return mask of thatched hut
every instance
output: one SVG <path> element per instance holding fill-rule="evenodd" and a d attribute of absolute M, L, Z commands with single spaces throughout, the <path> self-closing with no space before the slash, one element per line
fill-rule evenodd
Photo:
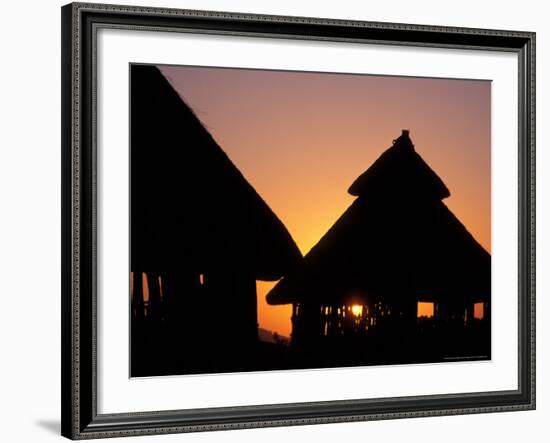
<path fill-rule="evenodd" d="M 278 280 L 301 259 L 301 254 L 286 228 L 228 157 L 192 111 L 173 88 L 156 66 L 131 65 L 131 270 L 138 279 L 144 271 L 149 278 L 149 291 L 158 305 L 161 292 L 164 321 L 171 326 L 171 334 L 200 343 L 219 342 L 226 338 L 238 343 L 252 342 L 257 336 L 256 280 Z"/>
<path fill-rule="evenodd" d="M 363 334 L 383 323 L 399 321 L 400 331 L 406 331 L 408 326 L 416 325 L 423 315 L 437 321 L 461 323 L 482 318 L 488 307 L 491 290 L 491 259 L 489 254 L 473 237 L 442 201 L 450 195 L 446 186 L 415 150 L 408 131 L 404 130 L 402 134 L 349 188 L 349 193 L 358 197 L 305 257 L 299 267 L 281 280 L 267 296 L 268 304 L 293 304 L 293 340 L 354 334 Z M 419 311 L 419 306 L 427 308 L 425 314 Z"/>

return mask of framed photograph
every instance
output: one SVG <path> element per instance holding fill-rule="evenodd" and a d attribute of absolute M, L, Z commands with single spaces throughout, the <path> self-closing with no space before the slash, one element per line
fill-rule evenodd
<path fill-rule="evenodd" d="M 525 32 L 74 3 L 62 7 L 62 435 L 74 439 L 535 409 L 535 34 Z"/>

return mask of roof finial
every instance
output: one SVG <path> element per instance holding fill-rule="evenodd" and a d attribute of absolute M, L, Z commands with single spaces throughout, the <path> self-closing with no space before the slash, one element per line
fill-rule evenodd
<path fill-rule="evenodd" d="M 414 149 L 414 146 L 409 136 L 410 132 L 409 129 L 402 129 L 402 134 L 398 138 L 393 140 L 393 145 L 397 145 L 399 147 Z"/>

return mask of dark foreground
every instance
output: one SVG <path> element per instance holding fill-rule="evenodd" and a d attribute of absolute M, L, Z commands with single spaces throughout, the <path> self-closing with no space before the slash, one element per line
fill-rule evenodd
<path fill-rule="evenodd" d="M 429 322 L 419 322 L 417 329 L 406 334 L 386 331 L 367 335 L 347 337 L 323 337 L 316 341 L 298 344 L 280 340 L 274 343 L 259 341 L 243 344 L 232 341 L 230 334 L 212 343 L 203 343 L 190 339 L 188 343 L 175 338 L 171 339 L 164 333 L 159 331 L 155 334 L 134 331 L 131 360 L 131 377 L 260 371 L 346 367 L 380 365 L 432 363 L 483 360 L 491 359 L 489 326 L 483 322 L 459 329 L 437 328 Z"/>

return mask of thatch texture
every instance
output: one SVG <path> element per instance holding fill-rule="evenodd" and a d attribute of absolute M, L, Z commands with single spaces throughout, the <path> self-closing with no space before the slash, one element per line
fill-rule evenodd
<path fill-rule="evenodd" d="M 414 150 L 406 132 L 351 186 L 350 192 L 360 195 L 304 258 L 299 268 L 281 280 L 266 297 L 269 304 L 281 304 L 308 302 L 331 305 L 348 304 L 354 302 L 400 302 L 405 299 L 441 302 L 465 302 L 487 301 L 490 295 L 491 279 L 491 257 L 440 199 L 450 195 L 445 185 Z"/>
<path fill-rule="evenodd" d="M 193 273 L 217 270 L 238 269 L 255 280 L 276 280 L 286 273 L 301 258 L 301 254 L 286 228 L 239 171 L 190 109 L 155 66 L 134 65 L 131 70 L 131 266 L 133 270 L 159 271 L 182 270 Z"/>
<path fill-rule="evenodd" d="M 414 149 L 408 130 L 403 130 L 402 135 L 393 142 L 393 146 L 386 150 L 363 174 L 358 177 L 350 187 L 348 192 L 352 195 L 370 198 L 376 198 L 382 195 L 388 198 L 393 198 L 401 196 L 418 196 L 425 200 L 430 198 L 440 200 L 450 196 L 449 190 L 443 182 Z"/>

